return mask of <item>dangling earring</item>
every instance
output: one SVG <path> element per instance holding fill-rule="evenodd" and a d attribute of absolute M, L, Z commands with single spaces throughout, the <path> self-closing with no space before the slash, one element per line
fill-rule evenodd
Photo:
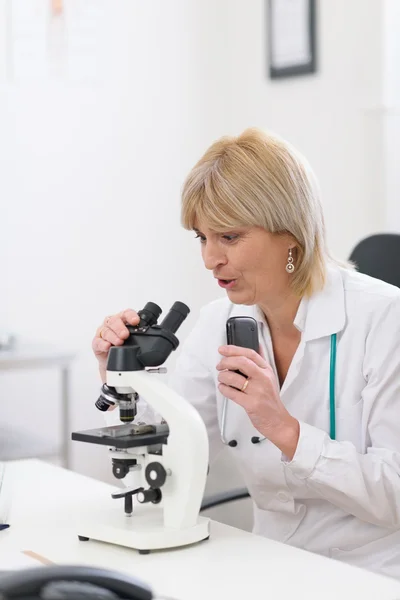
<path fill-rule="evenodd" d="M 290 247 L 288 257 L 288 261 L 286 267 L 285 267 L 287 272 L 289 273 L 293 273 L 295 269 L 295 267 L 293 263 L 292 249 Z"/>

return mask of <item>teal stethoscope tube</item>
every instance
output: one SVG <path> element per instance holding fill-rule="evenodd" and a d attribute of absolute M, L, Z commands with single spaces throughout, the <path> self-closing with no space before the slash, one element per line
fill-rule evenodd
<path fill-rule="evenodd" d="M 330 413 L 330 437 L 332 440 L 336 440 L 336 414 L 335 391 L 335 384 L 336 362 L 337 336 L 337 333 L 331 335 L 330 363 L 329 391 Z"/>
<path fill-rule="evenodd" d="M 330 429 L 330 438 L 335 441 L 336 437 L 336 412 L 335 389 L 336 358 L 337 342 L 337 333 L 331 335 L 330 356 L 329 383 L 329 399 L 330 421 L 329 427 Z M 225 434 L 227 415 L 227 409 L 228 403 L 226 398 L 224 398 L 222 413 L 220 433 L 222 442 L 232 447 L 237 446 L 237 440 L 226 441 Z M 264 438 L 255 437 L 251 439 L 254 444 L 262 441 L 267 438 Z"/>

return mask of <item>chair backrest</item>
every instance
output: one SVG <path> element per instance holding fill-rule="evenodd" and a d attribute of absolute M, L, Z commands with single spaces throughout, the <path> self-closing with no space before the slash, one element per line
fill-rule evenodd
<path fill-rule="evenodd" d="M 396 286 L 400 288 L 400 234 L 393 234 L 385 233 L 383 234 L 375 234 L 364 239 L 357 244 L 351 253 L 349 259 L 354 262 L 359 272 L 366 274 Z"/>

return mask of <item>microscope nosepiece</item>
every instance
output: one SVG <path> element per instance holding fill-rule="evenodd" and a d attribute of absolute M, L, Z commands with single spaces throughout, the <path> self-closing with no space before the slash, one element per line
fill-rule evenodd
<path fill-rule="evenodd" d="M 136 415 L 136 402 L 138 398 L 138 394 L 136 392 L 128 394 L 122 394 L 117 392 L 115 388 L 107 385 L 108 384 L 103 384 L 100 395 L 94 406 L 104 413 L 112 406 L 119 405 L 120 420 L 123 422 L 132 422 Z"/>

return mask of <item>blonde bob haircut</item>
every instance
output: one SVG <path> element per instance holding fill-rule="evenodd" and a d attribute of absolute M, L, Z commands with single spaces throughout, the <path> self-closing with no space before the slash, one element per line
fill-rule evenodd
<path fill-rule="evenodd" d="M 255 128 L 245 130 L 239 137 L 224 137 L 213 143 L 190 172 L 183 186 L 181 214 L 182 225 L 189 230 L 195 229 L 199 222 L 206 223 L 211 230 L 222 233 L 241 227 L 261 227 L 273 234 L 289 234 L 293 239 L 295 246 L 295 270 L 291 277 L 292 290 L 299 296 L 309 296 L 323 287 L 326 279 L 326 269 L 328 261 L 333 261 L 326 250 L 324 219 L 315 178 L 306 160 L 286 142 L 276 136 Z"/>

